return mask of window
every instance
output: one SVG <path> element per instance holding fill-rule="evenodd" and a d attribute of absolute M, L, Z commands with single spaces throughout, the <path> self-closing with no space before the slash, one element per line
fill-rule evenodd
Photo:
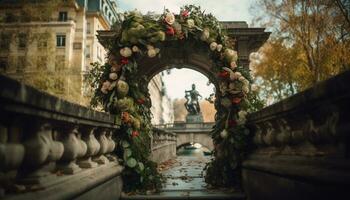
<path fill-rule="evenodd" d="M 10 41 L 11 37 L 10 34 L 8 34 L 4 33 L 0 35 L 0 50 L 9 50 L 11 39 Z"/>
<path fill-rule="evenodd" d="M 3 72 L 5 72 L 8 68 L 8 64 L 7 57 L 0 57 L 0 73 Z"/>
<path fill-rule="evenodd" d="M 90 45 L 87 45 L 86 48 L 86 58 L 90 58 Z"/>
<path fill-rule="evenodd" d="M 66 41 L 66 36 L 64 35 L 57 35 L 56 38 L 56 46 L 59 47 L 65 47 Z"/>
<path fill-rule="evenodd" d="M 68 20 L 68 16 L 67 12 L 59 12 L 59 17 L 58 21 L 67 21 Z"/>
<path fill-rule="evenodd" d="M 86 33 L 89 34 L 91 33 L 91 24 L 89 23 L 87 23 L 86 29 Z"/>
<path fill-rule="evenodd" d="M 65 68 L 65 56 L 63 55 L 58 55 L 60 56 L 56 56 L 55 65 L 55 70 L 56 72 L 63 71 Z"/>
<path fill-rule="evenodd" d="M 27 39 L 27 35 L 24 33 L 20 33 L 18 36 L 18 47 L 20 48 L 24 48 L 26 47 Z"/>

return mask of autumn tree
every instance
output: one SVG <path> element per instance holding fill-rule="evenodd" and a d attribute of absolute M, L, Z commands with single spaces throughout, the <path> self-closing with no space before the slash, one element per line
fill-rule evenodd
<path fill-rule="evenodd" d="M 311 86 L 318 82 L 349 69 L 350 67 L 350 41 L 348 17 L 348 9 L 344 9 L 345 1 L 321 0 L 258 0 L 258 3 L 252 8 L 253 13 L 257 13 L 255 17 L 255 22 L 265 26 L 273 32 L 270 39 L 259 52 L 260 56 L 256 56 L 252 60 L 252 66 L 257 77 L 261 77 L 265 83 L 264 85 L 273 91 L 274 97 L 278 100 L 293 94 Z"/>

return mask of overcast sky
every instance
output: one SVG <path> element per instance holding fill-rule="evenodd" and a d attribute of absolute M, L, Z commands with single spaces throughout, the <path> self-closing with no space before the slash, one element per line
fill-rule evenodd
<path fill-rule="evenodd" d="M 145 14 L 149 11 L 153 11 L 157 13 L 162 13 L 165 7 L 166 8 L 175 13 L 179 13 L 180 7 L 187 4 L 193 4 L 201 6 L 202 10 L 208 13 L 212 13 L 219 21 L 245 21 L 249 24 L 251 23 L 252 17 L 249 13 L 249 8 L 256 0 L 117 0 L 120 11 L 125 11 L 137 9 L 138 10 Z M 184 91 L 191 89 L 192 83 L 196 83 L 197 89 L 204 98 L 209 96 L 213 91 L 213 85 L 207 86 L 208 79 L 200 73 L 189 69 L 172 69 L 171 74 L 163 77 L 164 82 L 167 88 L 167 93 L 172 99 L 184 97 Z"/>

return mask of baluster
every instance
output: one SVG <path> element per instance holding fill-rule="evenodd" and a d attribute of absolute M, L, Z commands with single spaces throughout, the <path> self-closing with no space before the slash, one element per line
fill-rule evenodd
<path fill-rule="evenodd" d="M 93 160 L 99 164 L 106 164 L 110 161 L 103 155 L 108 152 L 108 145 L 109 145 L 108 141 L 106 137 L 106 129 L 101 129 L 98 131 L 98 135 L 97 139 L 100 145 L 100 149 L 98 154 L 97 155 Z"/>
<path fill-rule="evenodd" d="M 63 143 L 64 147 L 64 152 L 62 157 L 59 162 L 58 169 L 62 171 L 65 174 L 74 174 L 80 171 L 81 171 L 81 169 L 76 163 L 76 159 L 80 156 L 82 156 L 84 150 L 82 146 L 83 146 L 81 142 L 82 141 L 77 138 L 78 132 L 78 126 L 70 124 L 68 125 L 61 125 L 58 136 L 60 141 Z"/>
<path fill-rule="evenodd" d="M 90 127 L 84 127 L 86 128 L 81 128 L 82 136 L 83 141 L 86 143 L 87 147 L 87 152 L 85 155 L 78 163 L 81 168 L 93 168 L 98 166 L 98 164 L 96 162 L 92 161 L 92 157 L 98 154 L 98 153 L 100 149 L 100 144 L 95 137 L 94 132 L 95 134 L 96 128 Z"/>
<path fill-rule="evenodd" d="M 0 125 L 0 161 L 1 159 L 0 166 L 0 197 L 3 197 L 5 194 L 5 189 L 1 186 L 10 185 L 12 183 L 16 176 L 17 170 L 21 164 L 23 160 L 25 152 L 24 146 L 21 144 L 19 144 L 19 140 L 13 140 L 9 139 L 9 134 L 18 134 L 13 132 L 14 131 L 9 132 L 9 129 L 1 124 Z M 20 135 L 16 135 L 17 137 Z"/>
<path fill-rule="evenodd" d="M 107 157 L 109 161 L 115 161 L 117 160 L 115 155 L 113 155 L 113 152 L 116 146 L 116 144 L 113 139 L 112 136 L 113 138 L 113 130 L 109 130 L 107 133 L 108 146 L 108 150 L 107 153 L 109 153 L 105 156 Z"/>
<path fill-rule="evenodd" d="M 28 129 L 27 129 L 29 133 L 24 133 L 30 136 L 25 142 L 24 140 L 25 154 L 24 162 L 21 169 L 21 173 L 19 177 L 21 178 L 20 183 L 27 184 L 40 184 L 38 185 L 48 184 L 51 182 L 55 181 L 55 176 L 52 176 L 52 172 L 55 170 L 56 164 L 55 162 L 61 158 L 64 152 L 64 148 L 63 143 L 53 140 L 52 132 L 53 134 L 52 126 L 48 123 L 42 121 L 38 121 L 33 124 L 29 125 Z"/>

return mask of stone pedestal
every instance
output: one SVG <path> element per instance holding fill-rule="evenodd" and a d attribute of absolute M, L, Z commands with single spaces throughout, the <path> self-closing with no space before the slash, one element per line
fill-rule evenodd
<path fill-rule="evenodd" d="M 201 112 L 198 114 L 194 115 L 188 114 L 186 117 L 186 123 L 202 123 L 203 121 L 203 117 Z"/>

